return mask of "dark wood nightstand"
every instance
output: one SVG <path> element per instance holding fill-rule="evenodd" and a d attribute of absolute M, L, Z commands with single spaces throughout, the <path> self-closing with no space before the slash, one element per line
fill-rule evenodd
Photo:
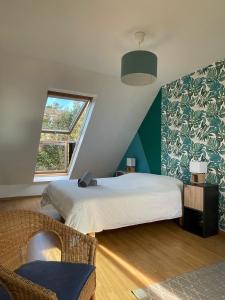
<path fill-rule="evenodd" d="M 125 171 L 119 170 L 115 172 L 115 177 L 116 177 L 127 174 L 127 172 Z"/>
<path fill-rule="evenodd" d="M 183 206 L 183 227 L 184 229 L 199 235 L 203 237 L 207 237 L 216 234 L 218 231 L 218 196 L 219 194 L 217 185 L 206 184 L 193 184 L 189 183 L 184 185 Z"/>

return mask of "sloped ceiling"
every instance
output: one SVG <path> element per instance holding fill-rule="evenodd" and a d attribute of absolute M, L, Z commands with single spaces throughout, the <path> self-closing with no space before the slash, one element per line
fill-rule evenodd
<path fill-rule="evenodd" d="M 105 176 L 114 170 L 152 102 L 161 85 L 219 59 L 225 57 L 225 0 L 192 0 L 188 1 L 178 0 L 122 0 L 107 1 L 103 0 L 38 0 L 0 1 L 0 169 L 0 184 L 32 183 L 47 89 L 52 88 L 93 94 L 97 95 L 95 108 L 79 154 L 73 176 L 79 176 L 84 169 L 91 169 L 96 176 Z M 158 56 L 158 79 L 155 84 L 145 87 L 136 88 L 123 85 L 120 81 L 120 62 L 122 54 L 136 48 L 132 34 L 137 30 L 143 30 L 148 34 L 143 48 L 154 51 Z"/>

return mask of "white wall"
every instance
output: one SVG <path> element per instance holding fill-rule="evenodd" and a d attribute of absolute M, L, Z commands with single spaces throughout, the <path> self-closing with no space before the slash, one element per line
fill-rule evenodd
<path fill-rule="evenodd" d="M 149 107 L 159 89 L 157 83 L 151 86 L 134 88 L 122 84 L 118 77 L 97 73 L 47 61 L 12 55 L 0 51 L 0 190 L 2 185 L 9 185 L 22 184 L 31 184 L 33 180 L 35 166 L 47 90 L 52 88 L 96 95 L 96 104 L 79 153 L 73 172 L 72 177 L 80 176 L 83 171 L 87 169 L 91 170 L 96 177 L 106 176 L 112 173 L 116 167 Z"/>

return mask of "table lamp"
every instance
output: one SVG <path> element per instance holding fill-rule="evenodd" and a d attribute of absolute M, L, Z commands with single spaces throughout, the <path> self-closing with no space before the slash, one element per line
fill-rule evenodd
<path fill-rule="evenodd" d="M 135 172 L 136 160 L 135 158 L 127 158 L 127 164 L 126 162 L 127 170 L 128 173 Z"/>
<path fill-rule="evenodd" d="M 207 172 L 207 162 L 199 161 L 190 161 L 190 164 L 189 169 L 192 174 L 191 175 L 191 183 L 205 183 L 206 176 Z"/>

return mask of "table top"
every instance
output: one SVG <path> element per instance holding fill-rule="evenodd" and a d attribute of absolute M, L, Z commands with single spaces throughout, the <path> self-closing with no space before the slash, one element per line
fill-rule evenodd
<path fill-rule="evenodd" d="M 188 185 L 202 187 L 216 187 L 219 185 L 215 184 L 207 183 L 208 182 L 204 183 L 193 183 L 189 181 L 184 181 L 184 183 L 183 181 L 184 185 Z"/>

